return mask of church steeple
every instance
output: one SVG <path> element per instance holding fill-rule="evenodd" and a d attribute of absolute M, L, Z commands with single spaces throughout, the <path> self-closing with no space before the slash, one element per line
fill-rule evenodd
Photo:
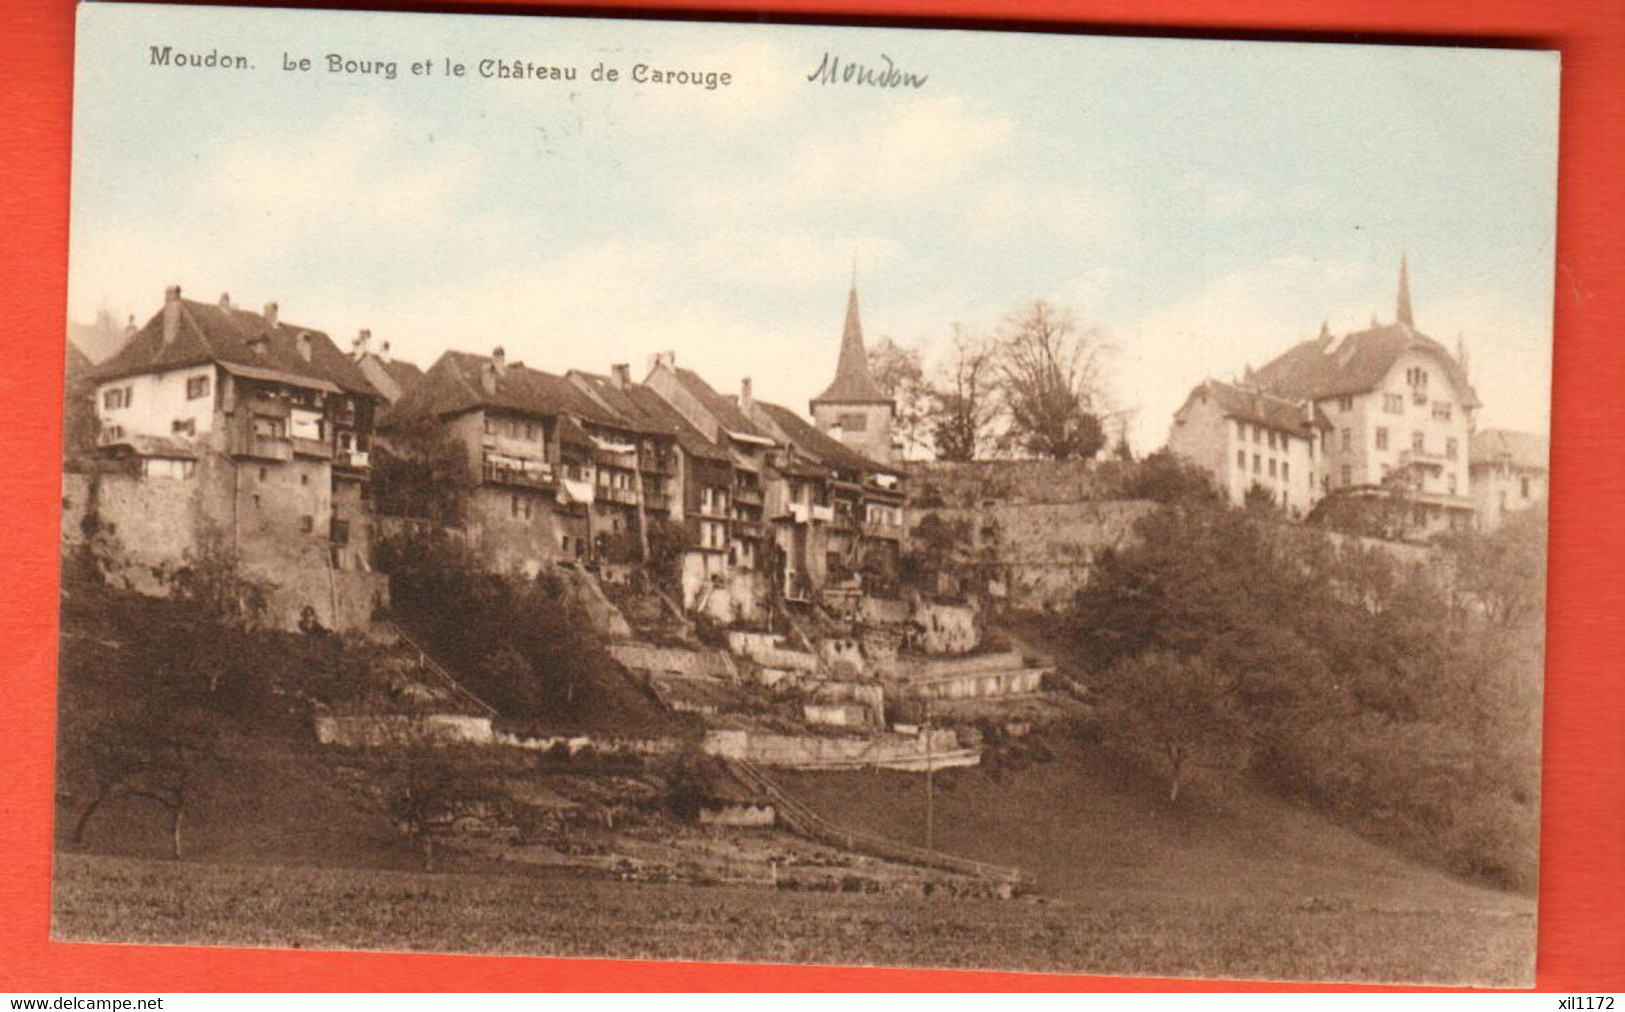
<path fill-rule="evenodd" d="M 870 374 L 864 342 L 856 284 L 850 289 L 835 378 L 828 388 L 813 400 L 811 404 L 830 403 L 859 404 L 890 403 L 890 399 L 880 389 Z"/>
<path fill-rule="evenodd" d="M 1414 322 L 1408 278 L 1408 266 L 1406 256 L 1402 254 L 1400 269 L 1396 314 L 1396 322 L 1404 325 L 1409 328 L 1414 329 Z"/>

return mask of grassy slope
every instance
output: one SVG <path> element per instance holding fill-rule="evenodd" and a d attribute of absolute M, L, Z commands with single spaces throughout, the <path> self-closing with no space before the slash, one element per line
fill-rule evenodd
<path fill-rule="evenodd" d="M 1530 900 L 1462 882 L 1361 838 L 1308 811 L 1241 784 L 1198 784 L 1175 807 L 1165 803 L 1162 783 L 1150 781 L 1105 754 L 1083 746 L 1063 746 L 1054 761 L 1028 765 L 1019 771 L 975 768 L 936 773 L 936 835 L 938 847 L 950 853 L 1023 868 L 1047 895 L 1076 900 L 1131 896 L 1289 906 L 1354 904 L 1381 909 L 1479 909 L 1501 913 L 1527 913 L 1534 907 Z M 847 774 L 782 773 L 775 778 L 823 814 L 843 824 L 916 843 L 924 843 L 925 795 L 923 778 L 916 774 L 877 771 Z"/>

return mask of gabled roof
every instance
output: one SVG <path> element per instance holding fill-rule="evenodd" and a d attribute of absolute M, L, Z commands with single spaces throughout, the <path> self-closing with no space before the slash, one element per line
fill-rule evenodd
<path fill-rule="evenodd" d="M 1309 401 L 1296 401 L 1277 396 L 1249 387 L 1209 380 L 1193 389 L 1190 397 L 1206 392 L 1225 416 L 1279 430 L 1307 434 L 1313 429 L 1331 430 L 1333 426 L 1324 413 Z"/>
<path fill-rule="evenodd" d="M 112 357 L 95 369 L 94 381 L 103 382 L 124 377 L 214 363 L 250 375 L 297 384 L 303 381 L 329 385 L 354 394 L 378 398 L 379 394 L 352 360 L 323 331 L 279 321 L 271 326 L 263 316 L 239 308 L 178 298 L 159 311 Z M 307 362 L 298 349 L 301 334 L 310 338 L 311 358 Z M 250 349 L 250 339 L 265 337 L 263 354 Z M 166 316 L 173 311 L 173 334 L 165 340 Z"/>
<path fill-rule="evenodd" d="M 424 371 L 414 363 L 396 358 L 391 358 L 387 360 L 373 356 L 378 365 L 392 378 L 403 393 L 414 385 L 424 377 Z"/>
<path fill-rule="evenodd" d="M 408 389 L 388 413 L 391 421 L 420 416 L 442 417 L 480 408 L 540 417 L 572 416 L 588 422 L 621 428 L 629 427 L 627 421 L 612 414 L 563 377 L 510 362 L 497 374 L 492 357 L 450 350 L 440 357 L 418 383 Z M 487 390 L 485 377 L 489 374 L 493 382 Z"/>
<path fill-rule="evenodd" d="M 1419 351 L 1436 359 L 1469 408 L 1478 406 L 1479 401 L 1458 361 L 1438 342 L 1401 323 L 1378 325 L 1334 339 L 1329 334 L 1299 343 L 1249 376 L 1250 383 L 1285 398 L 1314 400 L 1369 392 L 1382 382 L 1400 356 L 1409 351 Z"/>
<path fill-rule="evenodd" d="M 1549 468 L 1549 439 L 1547 435 L 1502 429 L 1485 429 L 1474 433 L 1470 441 L 1470 461 L 1472 465 L 1507 463 L 1519 468 L 1545 470 Z"/>
<path fill-rule="evenodd" d="M 873 460 L 831 437 L 786 407 L 769 402 L 755 400 L 755 406 L 763 411 L 777 428 L 781 430 L 796 448 L 822 465 L 836 470 L 872 474 L 876 473 L 899 474 L 899 469 Z"/>
<path fill-rule="evenodd" d="M 645 385 L 635 384 L 627 388 L 626 393 L 652 423 L 660 427 L 658 431 L 670 432 L 684 451 L 692 456 L 719 461 L 731 461 L 731 457 L 726 448 L 711 441 L 652 389 Z"/>
<path fill-rule="evenodd" d="M 885 394 L 874 381 L 869 371 L 859 312 L 858 296 L 854 285 L 850 291 L 836 375 L 829 387 L 811 401 L 813 405 L 824 403 L 837 404 L 855 404 L 892 403 L 893 399 Z"/>
<path fill-rule="evenodd" d="M 673 368 L 674 373 L 682 384 L 720 424 L 727 432 L 762 438 L 771 438 L 745 416 L 734 402 L 718 393 L 696 373 L 686 368 Z"/>

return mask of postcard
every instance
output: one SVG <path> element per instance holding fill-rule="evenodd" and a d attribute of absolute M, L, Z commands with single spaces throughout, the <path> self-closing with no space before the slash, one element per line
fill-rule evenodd
<path fill-rule="evenodd" d="M 1559 64 L 1556 53 L 1511 49 L 1094 37 L 1083 34 L 83 3 L 78 15 L 62 497 L 62 624 L 52 933 L 60 940 L 913 967 L 1249 979 L 1528 986 L 1534 972 Z"/>

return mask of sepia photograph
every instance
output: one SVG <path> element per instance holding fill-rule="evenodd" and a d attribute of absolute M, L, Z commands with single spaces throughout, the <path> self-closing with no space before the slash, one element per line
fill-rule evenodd
<path fill-rule="evenodd" d="M 1530 987 L 1535 973 L 1560 58 L 1540 49 L 1185 39 L 980 30 L 92 3 L 77 10 L 61 492 L 61 609 L 51 930 L 58 941 L 1011 971 L 1272 981 Z"/>

